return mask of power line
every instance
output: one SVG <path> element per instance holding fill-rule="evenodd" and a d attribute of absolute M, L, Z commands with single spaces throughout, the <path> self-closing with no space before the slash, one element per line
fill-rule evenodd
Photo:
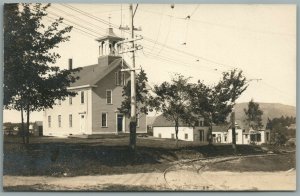
<path fill-rule="evenodd" d="M 72 9 L 72 10 L 80 13 L 93 19 L 98 21 L 102 23 L 109 24 L 109 23 L 102 19 L 100 19 L 85 12 L 73 7 L 74 6 L 67 5 L 67 8 Z M 165 44 L 162 45 L 160 42 L 159 45 L 161 45 L 169 49 L 174 50 L 177 52 L 182 53 L 186 53 L 184 54 L 192 55 L 190 54 L 189 53 L 176 49 L 177 48 L 172 48 L 169 46 L 168 46 Z M 154 41 L 151 39 L 149 38 L 145 38 L 152 43 L 156 43 L 156 41 Z M 208 59 L 204 59 L 203 57 L 199 58 L 206 61 L 208 61 Z M 215 61 L 211 61 L 211 59 L 210 62 L 213 62 L 211 63 L 218 64 Z M 200 56 L 193 55 L 194 57 L 198 57 Z M 112 24 L 112 26 L 116 27 L 116 25 Z M 129 32 L 124 31 L 127 33 Z M 217 65 L 219 66 L 222 64 Z M 198 58 L 197 61 L 199 61 Z"/>
<path fill-rule="evenodd" d="M 84 22 L 84 24 L 89 24 L 89 25 L 100 29 L 104 31 L 105 33 L 106 29 L 103 28 L 87 21 L 85 20 L 83 20 L 83 19 L 73 15 L 72 16 L 70 15 L 70 17 L 74 18 L 78 20 L 80 20 Z M 58 8 L 54 6 L 51 7 L 53 7 L 60 12 L 65 14 L 68 15 L 71 14 Z"/>
<path fill-rule="evenodd" d="M 99 33 L 102 37 L 103 36 L 105 35 L 100 33 L 97 31 L 93 31 L 95 30 L 86 27 L 75 22 L 68 19 L 64 19 L 64 20 L 72 23 L 78 26 L 79 27 L 83 28 L 84 29 L 92 32 L 98 35 Z M 48 11 L 48 14 L 49 12 L 52 16 L 53 15 L 57 17 L 62 17 L 53 12 Z"/>
<path fill-rule="evenodd" d="M 295 37 L 296 35 L 294 34 L 278 32 L 264 31 L 255 30 L 241 27 L 236 26 L 232 25 L 223 24 L 206 21 L 197 19 L 191 19 L 191 16 L 190 18 L 191 22 L 201 23 L 204 24 L 208 25 L 221 27 L 224 28 L 240 30 L 245 31 L 256 33 L 266 34 L 277 35 L 286 36 L 290 36 Z M 148 12 L 154 14 L 160 15 L 162 14 L 155 11 L 149 10 L 142 10 L 140 11 Z M 187 18 L 185 17 L 174 16 L 174 19 L 180 20 L 184 20 Z M 166 15 L 164 16 L 169 16 L 170 18 L 170 15 Z"/>
<path fill-rule="evenodd" d="M 165 38 L 164 43 L 161 48 L 157 54 L 158 56 L 164 48 L 169 37 L 170 32 L 172 27 L 173 19 L 173 17 L 171 17 L 170 20 L 170 24 L 167 34 Z M 154 42 L 157 43 L 158 39 Z M 172 16 L 173 14 L 173 8 L 172 10 Z"/>
<path fill-rule="evenodd" d="M 144 37 L 144 40 L 148 41 L 152 43 L 156 43 L 159 45 L 163 46 L 163 47 L 186 55 L 191 56 L 197 59 L 202 59 L 202 60 L 216 64 L 220 66 L 226 66 L 231 68 L 235 68 L 235 67 L 221 63 L 196 55 L 185 51 L 179 50 L 176 48 L 174 48 L 163 43 L 157 42 L 154 40 L 150 38 Z M 80 13 L 86 16 L 103 23 L 109 25 L 109 23 L 108 22 L 104 20 L 94 16 L 77 8 L 72 7 L 74 6 L 64 4 L 60 4 L 67 7 L 69 7 L 68 8 Z M 113 24 L 111 25 L 115 28 L 117 28 L 119 27 Z M 124 32 L 129 33 L 128 31 L 124 31 Z"/>
<path fill-rule="evenodd" d="M 63 20 L 62 23 L 60 23 L 67 27 L 69 26 L 73 26 L 74 30 L 81 34 L 89 37 L 94 39 L 95 38 L 99 36 L 97 36 L 92 34 L 76 27 L 71 24 L 72 25 L 66 24 Z M 45 17 L 50 18 L 48 20 L 51 22 L 56 21 L 56 19 L 48 15 Z M 52 21 L 49 20 L 50 19 L 52 19 Z"/>

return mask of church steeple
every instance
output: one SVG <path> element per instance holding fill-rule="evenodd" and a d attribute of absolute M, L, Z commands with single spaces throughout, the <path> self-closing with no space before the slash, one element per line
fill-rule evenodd
<path fill-rule="evenodd" d="M 106 35 L 95 40 L 99 42 L 99 58 L 106 56 L 119 56 L 119 53 L 121 49 L 120 46 L 117 45 L 117 42 L 124 40 L 123 38 L 119 37 L 113 32 L 113 28 L 111 27 L 110 26 L 107 30 Z"/>

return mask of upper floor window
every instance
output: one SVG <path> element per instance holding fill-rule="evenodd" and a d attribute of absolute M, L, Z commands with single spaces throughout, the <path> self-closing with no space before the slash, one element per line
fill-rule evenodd
<path fill-rule="evenodd" d="M 124 86 L 125 84 L 125 73 L 120 71 L 116 71 L 118 72 L 115 72 L 115 85 L 120 86 L 118 85 Z"/>
<path fill-rule="evenodd" d="M 61 115 L 58 115 L 58 127 L 61 127 Z"/>
<path fill-rule="evenodd" d="M 112 104 L 112 91 L 110 90 L 106 90 L 106 103 L 108 104 Z"/>
<path fill-rule="evenodd" d="M 73 97 L 69 96 L 69 105 L 72 105 L 72 98 Z"/>
<path fill-rule="evenodd" d="M 84 91 L 81 91 L 81 104 L 84 104 L 84 99 L 85 101 L 84 95 Z"/>
<path fill-rule="evenodd" d="M 51 116 L 48 116 L 48 126 L 50 129 L 51 125 Z"/>
<path fill-rule="evenodd" d="M 72 127 L 72 114 L 69 114 L 69 127 Z"/>
<path fill-rule="evenodd" d="M 200 120 L 200 125 L 201 127 L 205 125 L 204 124 L 203 120 Z"/>

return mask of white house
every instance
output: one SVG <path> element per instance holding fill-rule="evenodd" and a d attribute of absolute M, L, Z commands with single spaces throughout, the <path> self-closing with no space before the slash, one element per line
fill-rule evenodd
<path fill-rule="evenodd" d="M 84 67 L 75 75 L 79 76 L 79 80 L 75 81 L 68 89 L 77 93 L 76 97 L 68 97 L 65 101 L 58 100 L 56 105 L 54 105 L 52 109 L 47 109 L 44 111 L 43 122 L 43 135 L 50 136 L 90 135 L 99 134 L 108 134 L 129 133 L 129 118 L 117 110 L 119 108 L 123 99 L 122 95 L 123 87 L 130 79 L 130 72 L 121 72 L 121 69 L 128 66 L 119 54 L 120 46 L 116 43 L 123 39 L 115 35 L 112 28 L 109 28 L 106 36 L 96 39 L 99 43 L 99 54 L 98 63 Z M 146 133 L 146 115 L 137 115 L 137 133 Z M 70 58 L 69 63 L 69 69 L 72 69 L 72 61 Z"/>
<path fill-rule="evenodd" d="M 236 144 L 254 144 L 259 145 L 265 143 L 270 143 L 270 130 L 262 130 L 256 131 L 252 129 L 247 128 L 241 128 L 237 122 L 235 125 Z M 204 127 L 204 120 L 205 119 L 201 118 L 198 125 L 193 127 L 184 124 L 180 122 L 179 124 L 178 139 L 188 141 L 193 141 L 208 142 L 208 127 Z M 153 126 L 153 137 L 175 139 L 175 126 L 174 122 L 169 121 L 161 115 L 154 120 Z M 226 124 L 222 125 L 217 125 L 212 126 L 212 131 L 213 143 L 222 143 L 226 144 L 232 143 L 232 133 L 231 124 Z"/>
<path fill-rule="evenodd" d="M 181 122 L 179 123 L 178 132 L 178 139 L 188 141 L 192 141 L 207 142 L 208 128 L 209 127 L 204 127 L 204 120 L 202 117 L 197 124 L 193 127 L 187 125 Z M 167 138 L 174 139 L 176 138 L 175 129 L 175 123 L 168 120 L 162 115 L 161 115 L 157 117 L 153 123 L 153 136 L 159 138 Z"/>

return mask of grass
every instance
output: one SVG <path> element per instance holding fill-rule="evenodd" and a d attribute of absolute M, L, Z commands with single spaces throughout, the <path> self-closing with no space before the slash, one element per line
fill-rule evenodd
<path fill-rule="evenodd" d="M 186 159 L 194 159 L 206 157 L 216 157 L 233 155 L 231 145 L 226 144 L 210 146 L 196 142 L 192 142 L 180 141 L 177 148 L 174 140 L 168 139 L 158 139 L 146 137 L 137 137 L 137 152 L 134 154 L 128 150 L 128 136 L 123 135 L 119 136 L 113 135 L 95 139 L 64 138 L 42 137 L 31 137 L 31 143 L 27 145 L 23 145 L 20 138 L 15 136 L 5 136 L 4 141 L 4 162 L 3 175 L 12 175 L 35 176 L 39 175 L 48 176 L 68 176 L 91 175 L 121 174 L 128 173 L 155 172 L 162 172 L 176 161 Z M 238 145 L 238 154 L 242 155 L 257 154 L 261 154 L 266 153 L 258 146 L 242 145 Z M 271 160 L 265 163 L 270 164 Z M 220 168 L 224 167 L 220 164 Z"/>

